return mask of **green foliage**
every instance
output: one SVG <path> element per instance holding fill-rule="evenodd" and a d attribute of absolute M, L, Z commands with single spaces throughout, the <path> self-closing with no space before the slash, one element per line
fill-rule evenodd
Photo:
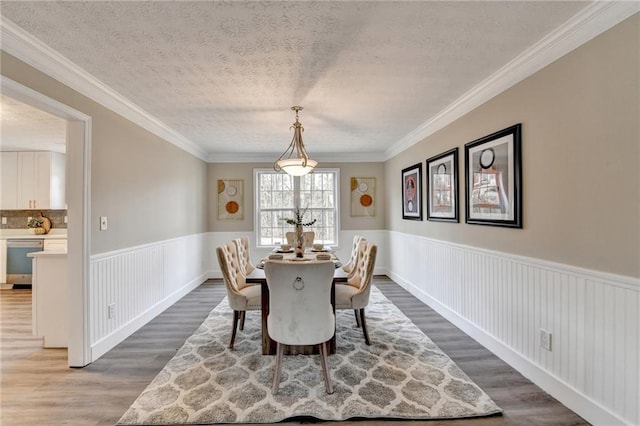
<path fill-rule="evenodd" d="M 34 217 L 35 218 L 32 218 L 28 221 L 27 226 L 30 228 L 37 228 L 42 227 L 44 223 L 44 219 L 42 217 L 38 218 Z"/>
<path fill-rule="evenodd" d="M 297 206 L 294 210 L 294 218 L 282 218 L 285 222 L 291 225 L 311 226 L 312 225 L 316 223 L 317 219 L 313 219 L 312 221 L 306 222 L 303 221 L 304 213 L 305 215 L 307 209 L 305 207 L 305 209 L 301 211 Z"/>

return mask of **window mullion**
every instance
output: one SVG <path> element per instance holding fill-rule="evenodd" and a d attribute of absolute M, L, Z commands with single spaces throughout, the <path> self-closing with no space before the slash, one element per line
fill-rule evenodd
<path fill-rule="evenodd" d="M 294 189 L 293 187 L 294 195 L 294 206 L 300 208 L 301 208 L 300 201 L 301 200 L 300 193 L 301 181 L 301 177 L 297 176 L 295 176 L 293 180 L 294 182 Z"/>

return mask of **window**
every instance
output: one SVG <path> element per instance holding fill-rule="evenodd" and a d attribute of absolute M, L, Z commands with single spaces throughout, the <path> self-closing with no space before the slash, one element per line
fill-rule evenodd
<path fill-rule="evenodd" d="M 316 223 L 309 227 L 305 227 L 305 231 L 315 231 L 315 242 L 331 245 L 338 245 L 339 215 L 339 169 L 316 169 L 313 173 L 299 177 L 295 177 L 269 169 L 254 169 L 255 207 L 255 220 L 256 240 L 258 246 L 272 246 L 286 242 L 285 232 L 293 231 L 292 226 L 286 223 L 282 218 L 293 218 L 293 210 L 297 206 L 306 211 L 304 215 L 305 222 L 316 219 Z"/>

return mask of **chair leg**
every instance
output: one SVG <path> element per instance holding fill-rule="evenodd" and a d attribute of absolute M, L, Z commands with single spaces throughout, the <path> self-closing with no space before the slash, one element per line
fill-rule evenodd
<path fill-rule="evenodd" d="M 354 312 L 356 320 L 357 327 L 360 328 L 361 326 L 361 321 L 358 309 L 354 309 Z"/>
<path fill-rule="evenodd" d="M 240 314 L 239 311 L 234 310 L 233 325 L 231 339 L 229 345 L 229 349 L 233 349 L 234 344 L 235 340 L 239 317 Z"/>
<path fill-rule="evenodd" d="M 240 314 L 240 327 L 239 327 L 242 332 L 244 329 L 244 325 L 245 321 L 246 311 L 241 311 Z"/>
<path fill-rule="evenodd" d="M 284 345 L 278 342 L 277 345 L 276 360 L 276 364 L 274 369 L 274 373 L 272 389 L 272 394 L 277 394 L 280 382 L 280 377 L 282 361 L 284 350 Z"/>
<path fill-rule="evenodd" d="M 366 325 L 365 313 L 365 309 L 363 308 L 359 310 L 360 312 L 361 321 L 363 333 L 364 333 L 365 341 L 367 345 L 371 345 L 371 344 L 368 332 Z"/>
<path fill-rule="evenodd" d="M 334 392 L 330 378 L 329 373 L 328 358 L 329 354 L 328 347 L 328 342 L 324 342 L 320 344 L 320 348 L 321 362 L 323 373 L 325 384 L 326 393 L 331 394 Z"/>

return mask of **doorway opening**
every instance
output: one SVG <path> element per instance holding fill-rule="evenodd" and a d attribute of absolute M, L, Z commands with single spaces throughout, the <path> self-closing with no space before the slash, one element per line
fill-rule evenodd
<path fill-rule="evenodd" d="M 68 226 L 68 252 L 67 259 L 68 277 L 69 305 L 68 318 L 68 366 L 73 367 L 83 367 L 91 362 L 91 351 L 89 335 L 88 295 L 90 248 L 90 181 L 91 151 L 91 117 L 85 114 L 3 76 L 0 76 L 0 87 L 2 93 L 18 101 L 47 112 L 67 121 L 66 149 L 66 187 Z"/>

